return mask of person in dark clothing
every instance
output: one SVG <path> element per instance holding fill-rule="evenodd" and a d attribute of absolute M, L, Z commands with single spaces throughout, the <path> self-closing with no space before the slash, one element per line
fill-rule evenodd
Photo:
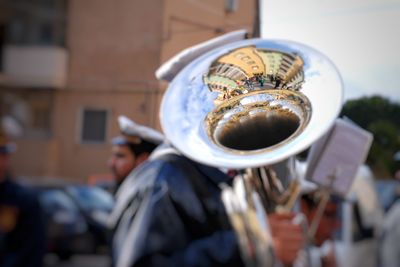
<path fill-rule="evenodd" d="M 44 218 L 38 197 L 32 190 L 13 181 L 9 172 L 10 164 L 10 155 L 14 150 L 14 146 L 7 140 L 5 135 L 0 128 L 0 267 L 38 267 L 43 266 L 43 258 L 46 250 L 45 225 Z"/>
<path fill-rule="evenodd" d="M 127 189 L 117 200 L 118 204 L 114 212 L 114 220 L 112 226 L 115 230 L 112 242 L 112 259 L 114 267 L 161 266 L 245 266 L 240 251 L 236 234 L 232 227 L 221 198 L 222 187 L 231 185 L 233 179 L 216 168 L 200 164 L 185 157 L 171 147 L 163 145 L 156 149 L 147 161 L 140 166 L 129 175 L 128 180 L 132 182 L 126 185 Z M 294 252 L 299 250 L 302 246 L 303 241 L 300 226 L 289 225 L 290 219 L 285 215 L 283 220 L 277 218 L 271 228 L 280 224 L 284 229 L 284 238 L 281 233 L 272 238 L 282 245 L 290 241 L 292 246 L 286 246 L 278 252 L 281 262 L 293 262 L 296 256 Z"/>
<path fill-rule="evenodd" d="M 121 202 L 119 198 L 124 196 L 131 187 L 131 181 L 129 178 L 129 174 L 147 160 L 152 151 L 162 142 L 164 138 L 162 134 L 153 129 L 143 125 L 138 124 L 124 116 L 118 116 L 118 122 L 121 134 L 119 136 L 112 138 L 112 147 L 111 156 L 108 162 L 108 165 L 113 175 L 115 185 L 113 190 L 116 203 L 109 217 L 109 227 L 110 235 L 113 236 L 116 227 L 118 216 L 120 216 L 120 210 L 126 208 L 121 206 Z"/>
<path fill-rule="evenodd" d="M 127 215 L 119 217 L 113 242 L 113 253 L 114 265 L 118 267 L 123 266 L 243 266 L 240 256 L 235 235 L 231 228 L 221 200 L 219 184 L 230 182 L 231 178 L 216 169 L 196 163 L 180 155 L 167 153 L 142 165 L 133 173 L 131 178 L 135 180 L 135 189 L 125 196 L 124 210 Z"/>

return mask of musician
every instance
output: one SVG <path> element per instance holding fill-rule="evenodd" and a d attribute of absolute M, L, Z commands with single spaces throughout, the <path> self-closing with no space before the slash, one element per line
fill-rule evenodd
<path fill-rule="evenodd" d="M 118 267 L 139 266 L 243 266 L 243 262 L 239 251 L 237 238 L 230 224 L 224 207 L 221 201 L 221 184 L 231 185 L 231 178 L 216 168 L 209 167 L 195 162 L 181 155 L 174 149 L 170 147 L 156 150 L 151 160 L 141 165 L 128 178 L 135 182 L 135 189 L 129 196 L 125 196 L 126 202 L 125 213 L 120 217 L 125 220 L 127 215 L 132 224 L 118 227 L 113 242 L 113 264 Z M 277 254 L 285 264 L 292 263 L 295 259 L 304 242 L 300 226 L 291 224 L 294 215 L 281 215 L 271 221 L 272 227 L 276 229 L 274 238 L 278 250 Z"/>
<path fill-rule="evenodd" d="M 112 153 L 108 163 L 108 165 L 113 175 L 116 184 L 114 192 L 116 192 L 122 183 L 131 171 L 147 159 L 151 153 L 163 140 L 162 134 L 151 128 L 138 124 L 124 116 L 119 116 L 118 122 L 121 133 L 122 134 L 112 139 Z"/>
<path fill-rule="evenodd" d="M 121 208 L 116 224 L 112 250 L 115 267 L 150 266 L 266 266 L 270 267 L 277 263 L 289 266 L 293 264 L 299 252 L 304 246 L 304 235 L 303 228 L 292 214 L 267 213 L 270 199 L 260 192 L 273 187 L 274 200 L 282 199 L 280 194 L 286 186 L 278 171 L 273 170 L 272 165 L 286 166 L 285 173 L 291 175 L 293 169 L 285 163 L 287 158 L 304 149 L 328 130 L 339 111 L 338 105 L 341 99 L 341 82 L 333 65 L 320 54 L 314 57 L 314 50 L 300 44 L 253 39 L 230 44 L 203 55 L 210 47 L 214 48 L 227 44 L 224 36 L 184 51 L 163 65 L 156 73 L 156 77 L 173 82 L 164 95 L 160 110 L 160 117 L 167 143 L 157 148 L 152 154 L 149 160 L 137 167 L 129 176 L 131 190 L 117 198 L 117 203 Z M 262 85 L 252 81 L 248 88 L 234 82 L 246 78 L 251 78 L 258 73 L 271 73 L 283 82 L 277 84 L 264 74 Z M 310 100 L 320 96 L 321 85 L 325 88 L 324 93 L 330 105 L 312 105 Z M 236 169 L 239 179 L 227 175 L 229 168 Z M 243 39 L 243 33 L 228 34 L 230 39 Z M 306 79 L 309 90 L 302 91 L 302 84 Z M 290 194 L 283 194 L 283 198 L 291 202 Z M 288 207 L 291 205 L 269 205 L 273 207 Z M 326 110 L 311 115 L 321 107 Z M 296 186 L 289 189 L 296 193 Z M 310 74 L 310 78 L 305 79 L 305 74 Z M 280 84 L 286 84 L 285 88 L 280 88 Z M 228 90 L 235 93 L 225 95 Z M 272 247 L 275 253 L 269 253 Z M 290 149 L 284 149 L 287 144 Z"/>
<path fill-rule="evenodd" d="M 332 195 L 327 202 L 320 218 L 315 232 L 312 238 L 312 246 L 310 249 L 310 266 L 333 267 L 339 266 L 337 263 L 336 255 L 334 245 L 334 232 L 338 229 L 340 222 L 337 216 L 338 204 L 339 198 Z M 309 225 L 314 222 L 319 204 L 321 200 L 321 192 L 315 191 L 302 195 L 300 203 L 302 213 L 304 214 Z"/>
<path fill-rule="evenodd" d="M 333 240 L 334 233 L 340 225 L 337 215 L 338 205 L 339 198 L 332 195 L 326 205 L 323 212 L 321 217 L 314 237 L 313 238 L 313 243 L 318 246 L 321 246 L 325 241 L 329 240 Z M 301 209 L 302 213 L 306 216 L 308 222 L 310 223 L 314 220 L 317 209 L 320 199 L 320 192 L 316 191 L 302 195 L 301 200 Z"/>

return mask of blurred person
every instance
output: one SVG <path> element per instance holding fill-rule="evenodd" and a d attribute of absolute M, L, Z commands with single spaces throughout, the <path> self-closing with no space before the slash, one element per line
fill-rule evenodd
<path fill-rule="evenodd" d="M 341 254 L 346 261 L 343 266 L 348 267 L 352 267 L 363 266 L 367 267 L 384 266 L 378 264 L 379 249 L 383 247 L 379 243 L 384 224 L 384 211 L 379 199 L 376 189 L 375 184 L 376 179 L 372 171 L 369 166 L 364 164 L 359 167 L 350 190 L 346 198 L 345 206 L 343 209 L 343 216 L 342 227 L 344 239 L 342 244 L 343 250 Z M 351 208 L 346 208 L 347 204 Z"/>
<path fill-rule="evenodd" d="M 383 230 L 379 254 L 380 262 L 380 266 L 385 267 L 396 267 L 400 266 L 400 244 L 399 246 L 400 238 L 400 200 L 397 200 L 390 208 L 385 216 L 385 219 L 383 223 Z"/>
<path fill-rule="evenodd" d="M 338 198 L 334 196 L 330 196 L 325 206 L 319 219 L 317 217 L 318 207 L 321 200 L 321 192 L 315 191 L 316 192 L 311 192 L 302 195 L 300 202 L 301 211 L 305 216 L 310 227 L 313 223 L 317 223 L 317 227 L 311 237 L 310 257 L 310 267 L 333 267 L 340 266 L 336 261 L 337 253 L 335 252 L 334 241 L 334 237 L 335 231 L 339 228 L 340 224 L 337 213 L 338 207 Z"/>
<path fill-rule="evenodd" d="M 138 124 L 125 116 L 118 116 L 118 124 L 121 134 L 113 138 L 112 141 L 111 156 L 108 162 L 108 165 L 113 175 L 115 184 L 113 190 L 114 196 L 116 199 L 115 205 L 108 219 L 109 230 L 111 231 L 110 236 L 114 235 L 114 231 L 117 226 L 120 217 L 125 208 L 124 201 L 118 200 L 118 198 L 123 198 L 133 190 L 132 183 L 135 182 L 128 178 L 130 173 L 141 164 L 147 160 L 153 151 L 164 139 L 163 135 L 159 132 L 149 127 Z"/>
<path fill-rule="evenodd" d="M 340 224 L 337 213 L 338 207 L 338 197 L 334 196 L 330 196 L 330 198 L 327 203 L 324 209 L 314 236 L 312 242 L 317 246 L 321 246 L 325 241 L 329 240 L 333 240 L 335 231 L 339 228 Z M 306 217 L 309 224 L 314 220 L 317 210 L 318 205 L 320 200 L 320 196 L 318 196 L 318 191 L 313 193 L 309 193 L 302 195 L 301 200 L 301 210 Z"/>
<path fill-rule="evenodd" d="M 112 145 L 111 156 L 108 162 L 108 165 L 113 175 L 115 183 L 115 187 L 114 192 L 116 193 L 120 186 L 131 171 L 145 161 L 156 147 L 162 142 L 163 138 L 162 134 L 155 130 L 145 126 L 138 124 L 124 116 L 119 116 L 118 122 L 121 133 L 121 135 L 112 139 Z"/>
<path fill-rule="evenodd" d="M 45 221 L 38 197 L 31 189 L 21 185 L 14 181 L 10 172 L 10 155 L 15 149 L 15 145 L 9 142 L 2 126 L 0 132 L 0 267 L 38 267 L 43 266 L 43 259 L 46 249 Z"/>
<path fill-rule="evenodd" d="M 337 266 L 344 267 L 354 267 L 363 266 L 367 267 L 386 266 L 379 264 L 378 256 L 379 246 L 379 238 L 383 222 L 383 210 L 379 202 L 378 196 L 376 192 L 373 173 L 367 165 L 361 165 L 358 169 L 350 189 L 348 193 L 342 198 L 340 197 L 340 202 L 335 201 L 340 211 L 338 218 L 340 219 L 340 228 L 334 242 L 326 242 L 321 246 L 322 250 L 316 251 L 327 255 L 333 246 Z"/>
<path fill-rule="evenodd" d="M 385 267 L 389 267 L 400 266 L 400 247 L 399 243 L 400 239 L 400 209 L 399 188 L 396 188 L 393 201 L 386 213 L 383 225 L 379 255 L 380 262 L 381 266 Z M 400 182 L 400 150 L 394 154 L 393 158 L 394 164 L 394 179 Z"/>
<path fill-rule="evenodd" d="M 354 267 L 363 266 L 368 267 L 385 266 L 387 265 L 378 263 L 378 250 L 379 252 L 378 238 L 380 234 L 383 222 L 383 210 L 380 205 L 374 185 L 374 176 L 370 169 L 367 165 L 360 165 L 350 189 L 345 198 L 335 196 L 331 197 L 328 203 L 327 208 L 322 215 L 321 224 L 317 229 L 316 233 L 313 240 L 314 242 L 310 248 L 311 266 L 325 266 L 319 264 L 334 264 L 341 267 Z M 312 193 L 301 200 L 301 209 L 310 222 L 315 214 L 316 205 L 319 201 L 319 196 Z M 340 231 L 340 235 L 333 239 L 336 229 Z"/>
<path fill-rule="evenodd" d="M 393 175 L 396 180 L 400 181 L 400 151 L 398 151 L 394 154 L 393 158 L 394 166 L 394 173 Z"/>

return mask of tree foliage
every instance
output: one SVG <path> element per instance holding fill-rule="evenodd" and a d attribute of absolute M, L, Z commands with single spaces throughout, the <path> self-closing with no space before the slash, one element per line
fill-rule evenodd
<path fill-rule="evenodd" d="M 396 167 L 393 159 L 393 155 L 400 150 L 400 104 L 392 102 L 388 99 L 381 96 L 373 96 L 371 97 L 366 97 L 346 102 L 342 109 L 341 116 L 345 116 L 349 118 L 365 129 L 371 132 L 374 136 L 374 140 L 368 157 L 367 162 L 379 177 L 392 176 Z"/>

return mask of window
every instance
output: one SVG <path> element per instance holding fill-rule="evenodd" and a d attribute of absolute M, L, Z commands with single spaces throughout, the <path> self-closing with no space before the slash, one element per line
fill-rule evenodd
<path fill-rule="evenodd" d="M 6 43 L 11 44 L 26 45 L 24 44 L 35 45 L 52 45 L 63 46 L 65 45 L 67 10 L 67 0 L 3 0 L 8 10 L 4 11 L 8 14 L 6 22 Z"/>
<path fill-rule="evenodd" d="M 237 11 L 238 7 L 238 1 L 240 0 L 225 0 L 225 11 L 229 13 L 229 12 L 233 12 Z"/>
<path fill-rule="evenodd" d="M 108 111 L 103 109 L 90 109 L 86 108 L 83 110 L 82 119 L 81 136 L 80 138 L 81 142 L 88 143 L 102 143 L 106 141 L 107 117 Z"/>

